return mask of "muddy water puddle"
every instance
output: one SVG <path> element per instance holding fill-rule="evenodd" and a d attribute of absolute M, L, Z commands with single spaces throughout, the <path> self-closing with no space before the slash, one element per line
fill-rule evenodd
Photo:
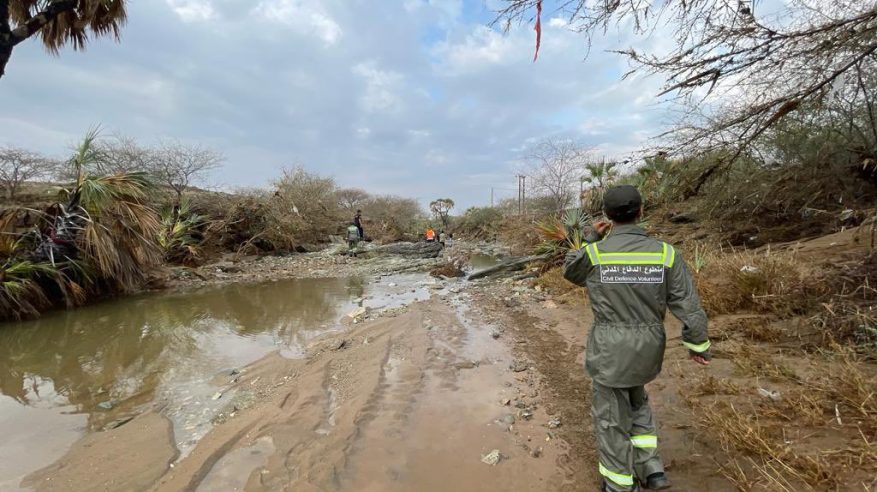
<path fill-rule="evenodd" d="M 322 334 L 343 329 L 342 318 L 359 306 L 377 309 L 391 308 L 430 297 L 426 276 L 403 275 L 376 279 L 294 279 L 261 284 L 227 286 L 180 293 L 151 294 L 110 301 L 72 311 L 52 313 L 32 322 L 0 324 L 0 465 L 0 490 L 16 490 L 22 477 L 57 460 L 84 433 L 121 425 L 146 408 L 157 408 L 173 422 L 177 447 L 184 456 L 210 428 L 217 413 L 235 395 L 222 393 L 222 383 L 233 379 L 238 369 L 276 350 L 286 357 L 300 357 L 309 342 Z"/>
<path fill-rule="evenodd" d="M 480 253 L 475 253 L 469 259 L 469 266 L 472 272 L 477 272 L 497 265 L 502 262 L 503 257 L 498 255 L 492 255 Z"/>

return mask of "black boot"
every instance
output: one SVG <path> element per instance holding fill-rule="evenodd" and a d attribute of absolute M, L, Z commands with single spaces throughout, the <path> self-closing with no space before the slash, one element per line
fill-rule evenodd
<path fill-rule="evenodd" d="M 661 472 L 659 473 L 655 473 L 648 476 L 644 485 L 646 489 L 653 490 L 663 490 L 672 487 L 665 473 Z"/>

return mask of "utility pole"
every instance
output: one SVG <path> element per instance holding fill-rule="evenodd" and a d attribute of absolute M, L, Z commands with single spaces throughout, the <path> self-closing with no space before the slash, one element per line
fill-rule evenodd
<path fill-rule="evenodd" d="M 518 183 L 518 214 L 523 216 L 524 207 L 523 209 L 524 197 L 524 181 L 525 175 L 517 175 Z"/>
<path fill-rule="evenodd" d="M 526 177 L 525 175 L 521 175 L 522 187 L 522 201 L 521 205 L 523 214 L 526 214 Z"/>

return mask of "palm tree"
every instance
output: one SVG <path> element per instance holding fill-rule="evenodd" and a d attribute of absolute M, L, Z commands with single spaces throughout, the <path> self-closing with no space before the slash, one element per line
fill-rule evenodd
<path fill-rule="evenodd" d="M 585 170 L 589 173 L 581 178 L 583 183 L 587 183 L 598 188 L 603 189 L 613 180 L 617 177 L 617 170 L 614 168 L 619 164 L 616 162 L 606 162 L 604 158 L 601 162 L 585 163 Z"/>
<path fill-rule="evenodd" d="M 602 198 L 605 187 L 617 177 L 617 170 L 614 168 L 619 164 L 616 162 L 606 162 L 604 159 L 599 162 L 585 163 L 585 170 L 587 174 L 581 177 L 580 185 L 580 207 L 586 210 L 593 212 L 599 211 L 602 206 Z M 591 188 L 586 193 L 585 186 L 586 182 Z"/>
<path fill-rule="evenodd" d="M 44 45 L 49 52 L 56 54 L 63 46 L 70 44 L 76 50 L 84 50 L 90 34 L 95 37 L 110 35 L 118 41 L 121 27 L 126 21 L 126 0 L 0 0 L 0 78 L 4 75 L 6 66 L 15 47 L 26 39 L 39 34 Z"/>

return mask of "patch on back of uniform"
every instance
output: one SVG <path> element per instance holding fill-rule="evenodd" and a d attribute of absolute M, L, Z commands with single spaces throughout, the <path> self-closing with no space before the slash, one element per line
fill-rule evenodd
<path fill-rule="evenodd" d="M 664 282 L 664 265 L 659 265 L 626 264 L 622 265 L 600 265 L 600 279 L 601 283 L 622 283 L 635 284 L 639 283 L 652 284 L 659 284 Z"/>

